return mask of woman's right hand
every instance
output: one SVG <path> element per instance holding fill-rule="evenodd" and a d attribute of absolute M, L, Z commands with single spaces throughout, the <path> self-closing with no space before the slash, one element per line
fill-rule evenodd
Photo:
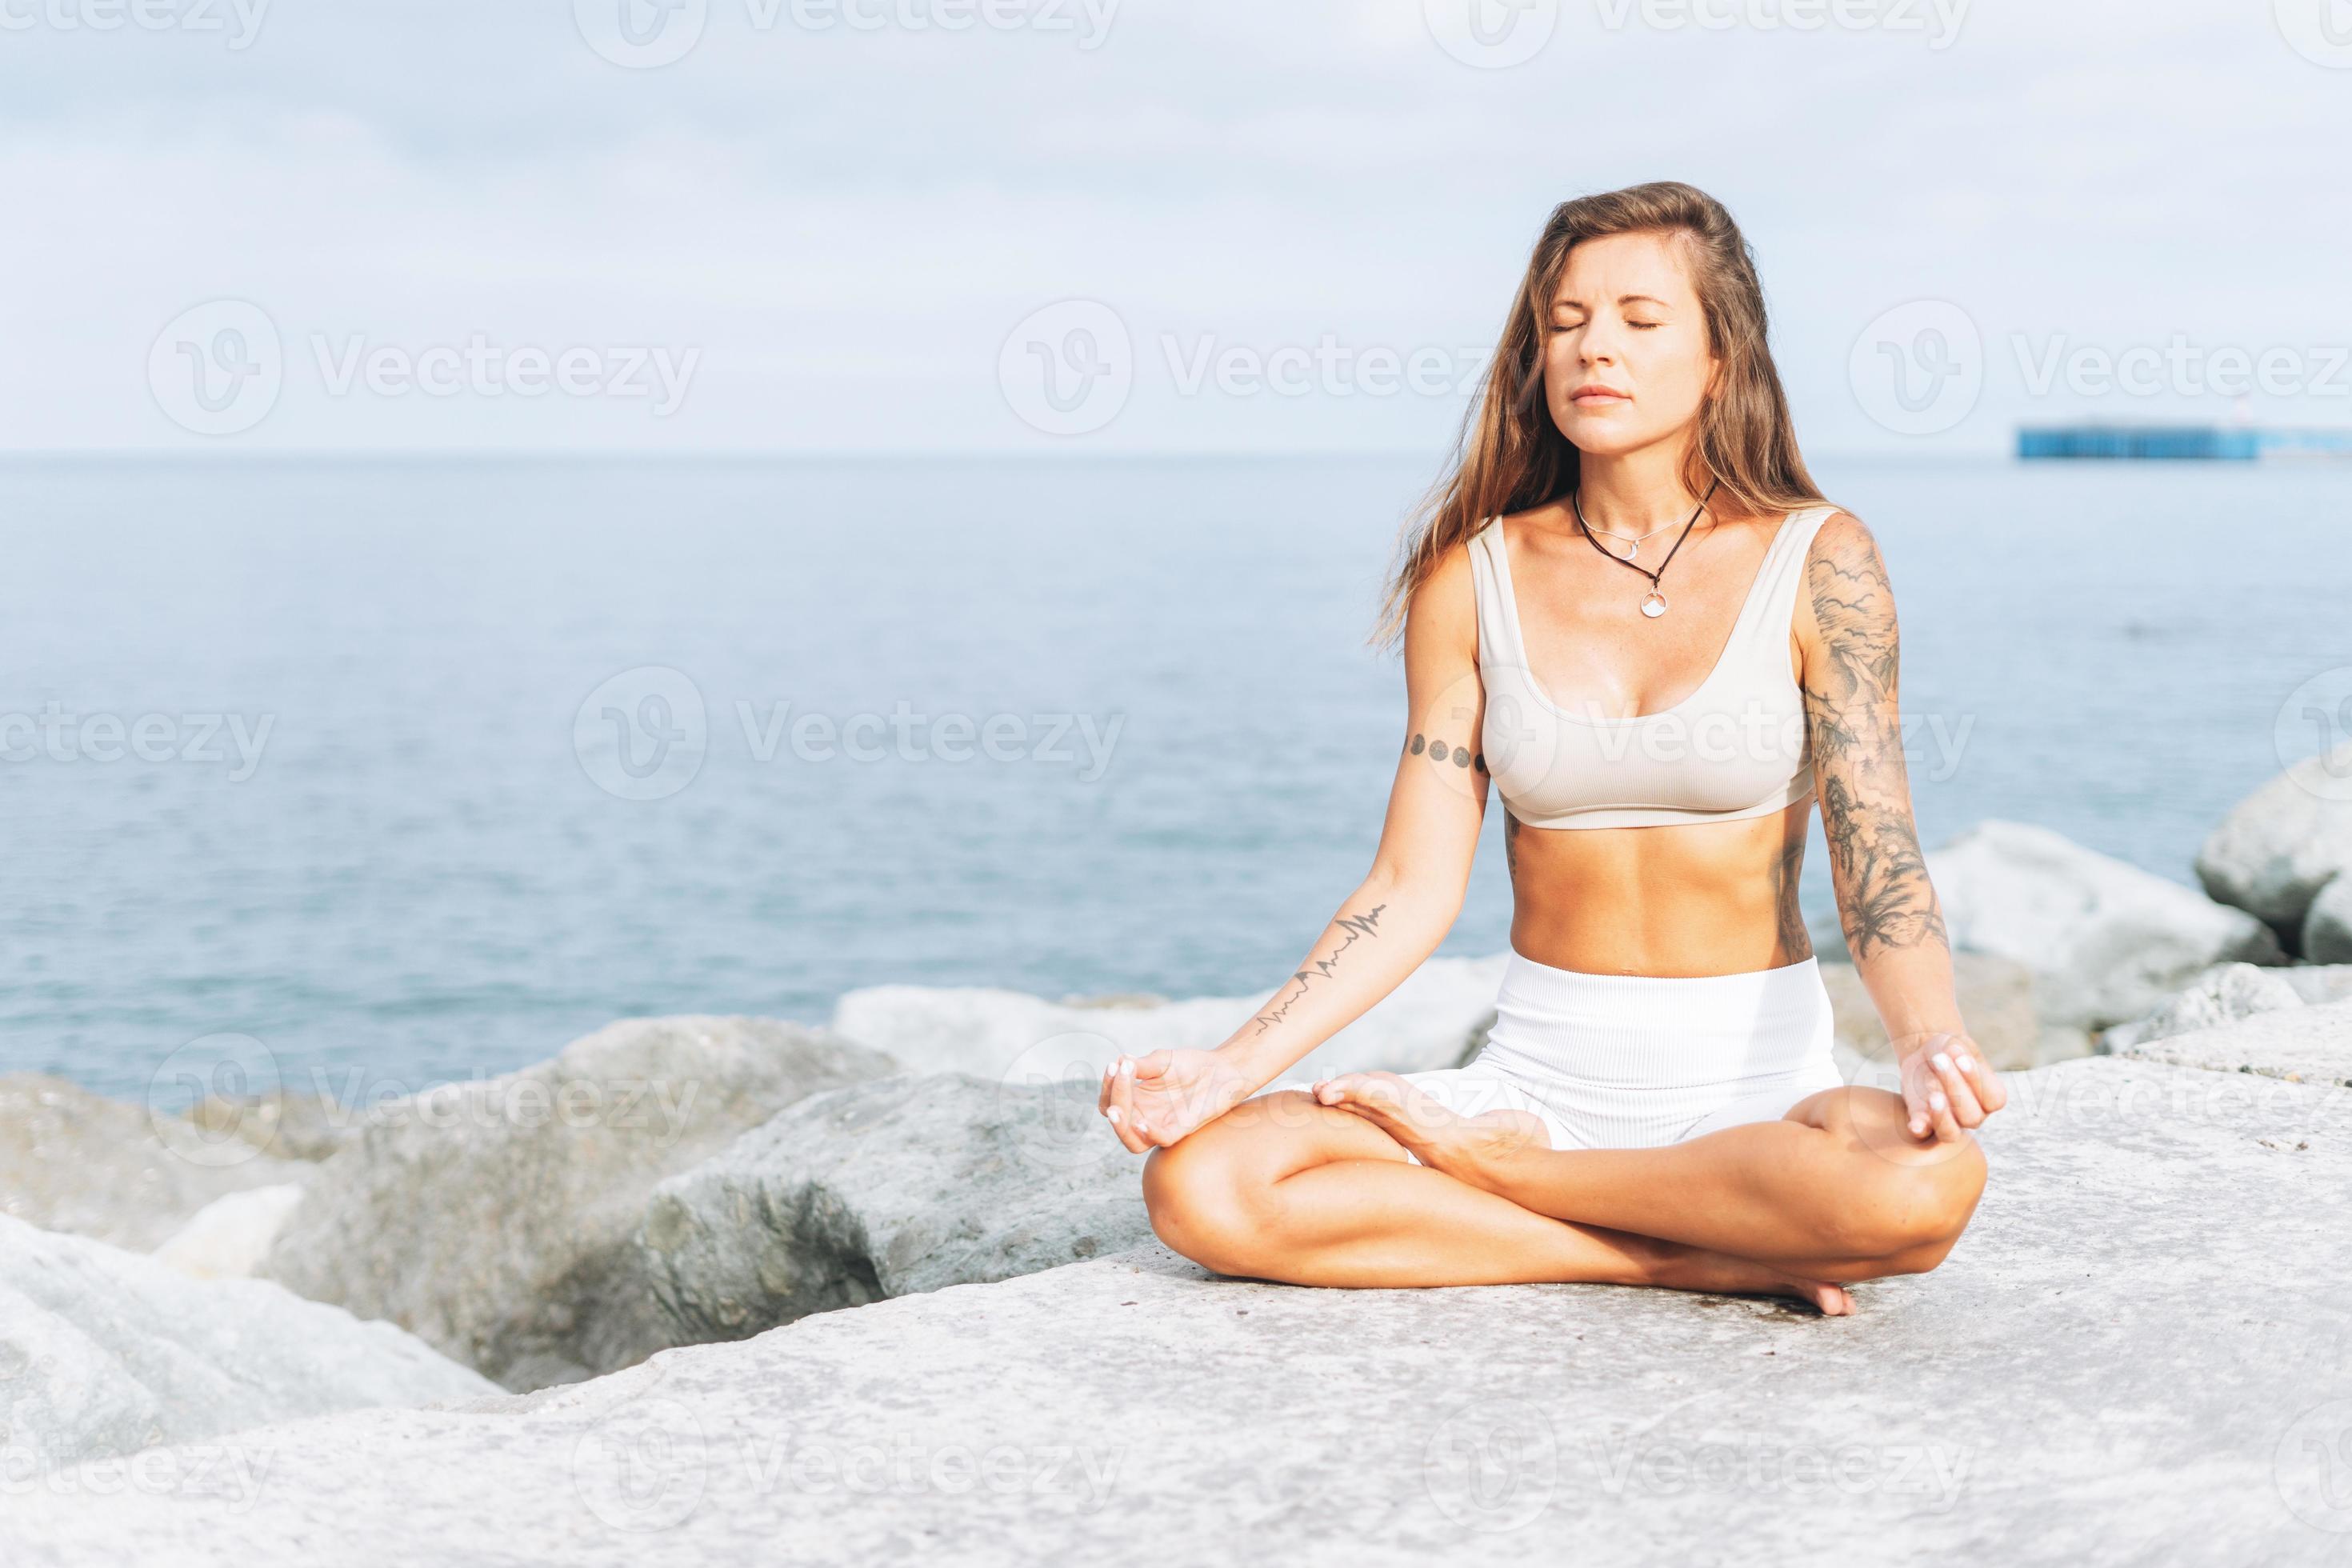
<path fill-rule="evenodd" d="M 1123 1144 L 1133 1153 L 1174 1143 L 1255 1093 L 1258 1085 L 1234 1065 L 1231 1057 L 1214 1050 L 1163 1049 L 1138 1058 L 1121 1056 L 1107 1068 L 1097 1106 Z"/>

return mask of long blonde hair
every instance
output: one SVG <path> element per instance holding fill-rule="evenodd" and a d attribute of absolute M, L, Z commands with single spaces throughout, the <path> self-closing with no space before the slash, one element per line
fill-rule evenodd
<path fill-rule="evenodd" d="M 1702 408 L 1684 480 L 1694 495 L 1719 482 L 1719 496 L 1748 514 L 1790 510 L 1822 502 L 1799 451 L 1783 390 L 1769 349 L 1766 307 L 1752 253 L 1727 208 L 1686 183 L 1661 182 L 1570 200 L 1554 208 L 1534 248 L 1507 325 L 1456 443 L 1448 477 L 1433 489 L 1406 525 L 1371 641 L 1385 646 L 1401 636 L 1412 596 L 1450 551 L 1491 518 L 1542 505 L 1575 488 L 1580 458 L 1553 423 L 1544 392 L 1544 347 L 1553 295 L 1571 248 L 1586 239 L 1655 232 L 1681 237 L 1721 374 Z"/>

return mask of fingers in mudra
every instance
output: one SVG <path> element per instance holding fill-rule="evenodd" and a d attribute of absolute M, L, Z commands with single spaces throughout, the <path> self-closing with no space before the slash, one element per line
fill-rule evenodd
<path fill-rule="evenodd" d="M 1424 1107 L 1443 1110 L 1434 1100 L 1395 1073 L 1385 1072 L 1347 1073 L 1316 1085 L 1315 1095 L 1319 1102 L 1367 1115 L 1376 1120 L 1410 1119 Z"/>

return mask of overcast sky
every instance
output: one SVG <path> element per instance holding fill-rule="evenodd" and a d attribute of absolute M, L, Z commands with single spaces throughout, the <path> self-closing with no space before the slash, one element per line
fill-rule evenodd
<path fill-rule="evenodd" d="M 1546 210 L 1564 196 L 1663 176 L 1694 181 L 1729 203 L 1759 249 L 1802 437 L 1816 452 L 1994 453 L 2021 419 L 2189 417 L 2352 425 L 2347 149 L 2352 147 L 2352 0 L 0 0 L 0 443 L 11 449 L 966 451 L 1414 450 L 1449 432 Z"/>

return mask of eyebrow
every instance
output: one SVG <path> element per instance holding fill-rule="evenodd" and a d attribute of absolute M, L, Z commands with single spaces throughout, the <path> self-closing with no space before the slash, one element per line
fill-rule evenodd
<path fill-rule="evenodd" d="M 1621 306 L 1637 302 L 1644 302 L 1658 306 L 1663 309 L 1671 308 L 1666 301 L 1654 297 L 1638 294 L 1628 294 L 1619 298 L 1617 301 Z M 1564 307 L 1580 309 L 1585 308 L 1581 301 L 1557 297 L 1552 303 L 1555 310 Z"/>

